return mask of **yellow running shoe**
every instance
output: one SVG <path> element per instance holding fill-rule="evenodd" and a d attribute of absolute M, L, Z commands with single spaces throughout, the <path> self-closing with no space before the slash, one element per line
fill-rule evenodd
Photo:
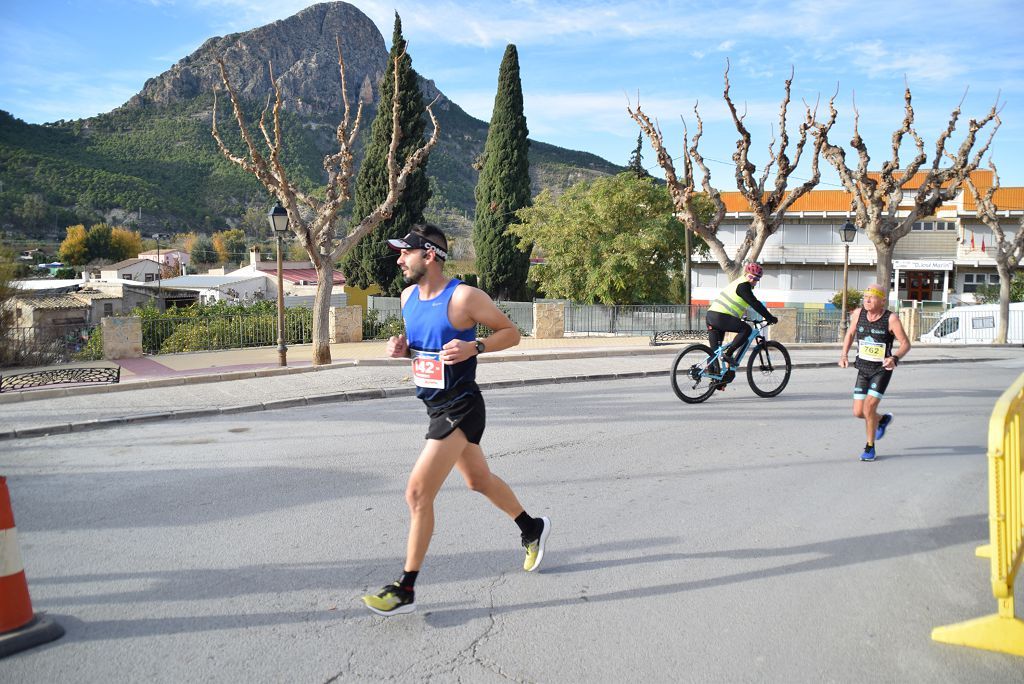
<path fill-rule="evenodd" d="M 402 588 L 397 581 L 392 584 L 385 586 L 377 595 L 364 595 L 362 599 L 367 608 L 374 613 L 385 616 L 415 612 L 414 593 Z"/>
<path fill-rule="evenodd" d="M 526 554 L 523 567 L 526 572 L 533 572 L 539 568 L 544 556 L 545 546 L 551 527 L 551 521 L 546 517 L 541 517 L 540 519 L 543 525 L 539 538 L 528 540 L 524 537 L 522 543 L 526 550 Z"/>

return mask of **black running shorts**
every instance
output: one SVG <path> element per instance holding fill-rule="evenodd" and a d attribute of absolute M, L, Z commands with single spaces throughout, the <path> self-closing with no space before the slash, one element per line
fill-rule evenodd
<path fill-rule="evenodd" d="M 880 399 L 882 398 L 891 379 L 893 372 L 884 368 L 879 366 L 877 370 L 867 369 L 858 369 L 858 373 L 854 389 L 853 396 L 854 400 L 864 400 L 868 395 Z"/>
<path fill-rule="evenodd" d="M 440 440 L 446 438 L 456 429 L 461 429 L 470 443 L 479 445 L 484 432 L 486 419 L 484 399 L 479 392 L 473 392 L 440 407 L 431 407 L 428 403 L 427 410 L 430 421 L 426 435 L 426 439 Z"/>

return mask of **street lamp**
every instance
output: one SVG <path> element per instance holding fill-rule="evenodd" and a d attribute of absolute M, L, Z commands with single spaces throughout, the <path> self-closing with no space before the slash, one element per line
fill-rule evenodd
<path fill-rule="evenodd" d="M 288 231 L 288 212 L 278 202 L 268 214 L 268 218 L 273 232 L 276 237 L 277 253 L 277 283 L 278 287 L 277 300 L 278 326 L 278 348 L 280 366 L 287 366 L 287 349 L 284 338 L 283 266 L 282 257 L 282 241 L 284 236 Z"/>
<path fill-rule="evenodd" d="M 169 236 L 161 233 L 156 233 L 151 236 L 156 240 L 156 245 L 158 269 L 158 303 L 162 295 L 162 275 L 163 265 L 160 254 L 160 240 L 163 238 L 169 238 Z"/>
<path fill-rule="evenodd" d="M 844 245 L 844 261 L 841 322 L 841 337 L 845 338 L 848 327 L 847 312 L 848 268 L 850 243 L 854 241 L 856 234 L 856 227 L 852 222 L 848 221 L 837 231 Z"/>

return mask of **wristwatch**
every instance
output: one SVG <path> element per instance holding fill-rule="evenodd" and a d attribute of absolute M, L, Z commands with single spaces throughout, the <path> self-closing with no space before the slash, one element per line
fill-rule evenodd
<path fill-rule="evenodd" d="M 475 343 L 475 348 L 478 355 L 484 353 L 485 349 L 485 346 L 483 342 L 478 339 Z"/>

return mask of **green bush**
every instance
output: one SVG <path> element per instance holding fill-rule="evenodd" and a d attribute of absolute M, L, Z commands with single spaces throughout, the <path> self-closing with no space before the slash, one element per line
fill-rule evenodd
<path fill-rule="evenodd" d="M 368 309 L 363 318 L 363 340 L 380 339 L 388 339 L 393 336 L 404 334 L 405 330 L 404 325 L 404 321 L 401 315 L 389 314 L 383 319 L 380 318 L 381 311 L 374 309 Z"/>
<path fill-rule="evenodd" d="M 855 289 L 847 289 L 847 311 L 851 311 L 861 305 L 862 299 L 862 291 Z M 831 300 L 831 303 L 838 309 L 842 309 L 842 291 L 840 291 L 835 294 Z"/>

